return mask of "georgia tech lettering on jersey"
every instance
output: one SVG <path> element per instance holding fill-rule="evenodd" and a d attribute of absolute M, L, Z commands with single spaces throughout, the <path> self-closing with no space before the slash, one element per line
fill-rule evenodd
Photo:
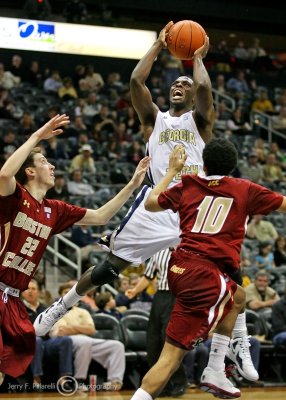
<path fill-rule="evenodd" d="M 175 142 L 180 141 L 190 143 L 196 146 L 196 141 L 195 134 L 192 132 L 186 129 L 167 129 L 159 134 L 159 144 L 163 144 L 169 141 L 173 141 Z"/>
<path fill-rule="evenodd" d="M 29 217 L 24 213 L 19 211 L 13 223 L 13 226 L 21 228 L 41 238 L 46 239 L 48 238 L 52 228 L 33 220 L 33 219 Z"/>

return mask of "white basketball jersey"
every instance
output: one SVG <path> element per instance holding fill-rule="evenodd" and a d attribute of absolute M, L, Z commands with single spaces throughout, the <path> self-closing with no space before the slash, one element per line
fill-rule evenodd
<path fill-rule="evenodd" d="M 171 185 L 178 183 L 181 179 L 181 174 L 204 174 L 203 169 L 203 165 L 202 154 L 205 144 L 198 131 L 191 111 L 183 114 L 179 117 L 172 117 L 169 112 L 170 111 L 164 112 L 159 111 L 157 115 L 155 125 L 146 147 L 146 154 L 151 157 L 150 167 L 147 174 L 152 184 L 156 185 L 166 173 L 169 163 L 169 158 L 170 154 L 176 145 L 180 144 L 184 145 L 187 156 L 186 164 L 181 172 L 177 175 L 175 177 Z"/>

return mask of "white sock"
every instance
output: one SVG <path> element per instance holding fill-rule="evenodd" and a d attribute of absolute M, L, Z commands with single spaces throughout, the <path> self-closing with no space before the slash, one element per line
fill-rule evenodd
<path fill-rule="evenodd" d="M 246 315 L 245 311 L 244 313 L 238 314 L 238 316 L 236 320 L 232 335 L 233 337 L 234 338 L 247 336 L 246 316 Z"/>
<path fill-rule="evenodd" d="M 150 394 L 141 388 L 139 388 L 134 394 L 131 399 L 132 400 L 153 400 L 153 399 Z"/>
<path fill-rule="evenodd" d="M 67 309 L 71 308 L 73 306 L 80 301 L 83 296 L 79 295 L 76 291 L 76 288 L 77 284 L 75 284 L 68 293 L 63 296 L 63 300 L 65 305 L 66 305 Z"/>
<path fill-rule="evenodd" d="M 212 338 L 212 339 L 210 355 L 209 356 L 208 367 L 210 367 L 216 371 L 219 371 L 224 370 L 225 366 L 224 361 L 227 350 L 230 340 L 230 338 L 226 336 L 215 333 L 214 334 Z"/>

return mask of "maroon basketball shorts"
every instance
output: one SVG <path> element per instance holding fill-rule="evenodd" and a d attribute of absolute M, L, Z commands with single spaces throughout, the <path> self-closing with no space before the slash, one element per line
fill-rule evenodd
<path fill-rule="evenodd" d="M 214 329 L 218 322 L 223 319 L 230 310 L 233 304 L 233 296 L 237 288 L 237 284 L 219 270 L 217 265 L 198 255 L 179 250 L 174 252 L 169 263 L 168 278 L 170 290 L 176 297 L 176 302 L 174 306 L 166 332 L 168 342 L 181 348 L 192 349 L 194 346 L 207 339 L 209 331 Z"/>
<path fill-rule="evenodd" d="M 1 298 L 3 292 L 0 290 L 0 371 L 14 377 L 22 375 L 26 370 L 33 358 L 35 351 L 35 332 L 32 324 L 30 321 L 24 305 L 19 298 L 8 295 L 8 300 L 5 304 Z"/>

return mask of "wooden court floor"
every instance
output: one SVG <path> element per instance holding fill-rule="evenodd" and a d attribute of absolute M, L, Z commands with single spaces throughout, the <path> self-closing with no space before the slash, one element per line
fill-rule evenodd
<path fill-rule="evenodd" d="M 22 393 L 0 394 L 0 399 L 8 399 L 6 400 L 14 399 L 25 400 L 29 399 L 36 400 L 62 400 L 66 399 L 77 400 L 118 400 L 128 400 L 132 397 L 133 391 L 120 391 L 122 392 L 106 393 L 102 392 L 88 393 L 76 393 L 71 396 L 64 396 L 58 393 Z M 241 399 L 246 400 L 286 400 L 286 387 L 274 387 L 272 388 L 244 388 L 241 390 L 242 394 Z M 186 393 L 178 399 L 187 400 L 216 400 L 213 396 L 196 389 L 188 389 Z M 163 398 L 162 396 L 161 400 L 170 400 L 170 397 Z"/>

